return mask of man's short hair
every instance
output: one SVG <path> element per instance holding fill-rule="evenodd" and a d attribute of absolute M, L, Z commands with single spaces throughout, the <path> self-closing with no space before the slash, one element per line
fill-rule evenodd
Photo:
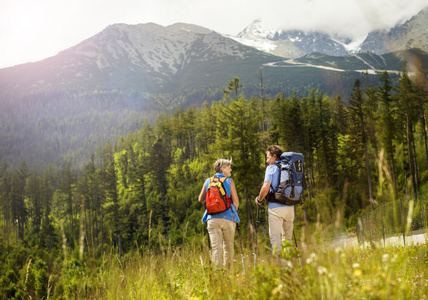
<path fill-rule="evenodd" d="M 267 150 L 270 154 L 271 156 L 276 155 L 277 159 L 279 159 L 281 155 L 283 152 L 283 151 L 279 145 L 272 145 L 268 147 Z"/>

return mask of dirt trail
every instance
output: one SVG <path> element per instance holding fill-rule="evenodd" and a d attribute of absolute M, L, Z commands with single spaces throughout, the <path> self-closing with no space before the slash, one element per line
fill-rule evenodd
<path fill-rule="evenodd" d="M 296 62 L 292 59 L 288 59 L 283 61 L 271 62 L 263 64 L 263 66 L 273 67 L 278 68 L 301 67 L 310 67 L 323 69 L 340 72 L 351 71 L 362 73 L 366 73 L 370 74 L 381 73 L 385 71 L 389 73 L 399 74 L 401 73 L 400 71 L 392 70 L 378 70 L 374 68 L 374 67 L 370 65 L 370 69 L 360 70 L 347 70 L 320 65 L 316 65 L 305 63 Z M 276 64 L 282 62 L 288 64 L 286 65 L 280 64 Z M 361 59 L 362 60 L 360 57 L 356 57 Z"/>

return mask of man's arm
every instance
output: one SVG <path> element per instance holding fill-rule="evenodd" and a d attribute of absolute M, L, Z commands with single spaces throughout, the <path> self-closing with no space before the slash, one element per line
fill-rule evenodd
<path fill-rule="evenodd" d="M 255 200 L 256 204 L 257 205 L 261 205 L 261 204 L 263 200 L 267 195 L 269 192 L 271 183 L 266 181 L 263 184 L 262 188 L 260 189 L 259 196 L 257 196 Z"/>

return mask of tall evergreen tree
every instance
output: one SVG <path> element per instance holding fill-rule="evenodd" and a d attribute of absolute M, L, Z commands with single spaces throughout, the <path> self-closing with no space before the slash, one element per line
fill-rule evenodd
<path fill-rule="evenodd" d="M 7 247 L 7 251 L 9 254 L 9 234 L 11 219 L 11 208 L 10 204 L 11 200 L 11 175 L 9 172 L 9 167 L 6 161 L 6 149 L 0 167 L 0 207 L 3 217 Z"/>
<path fill-rule="evenodd" d="M 40 187 L 41 189 L 41 179 L 37 173 L 29 177 L 27 188 L 27 195 L 29 200 L 30 206 L 30 210 L 29 210 L 32 221 L 32 225 L 33 229 L 35 235 L 38 236 L 40 230 L 43 211 L 42 210 L 43 205 L 42 202 L 42 197 Z"/>
<path fill-rule="evenodd" d="M 25 202 L 27 178 L 30 176 L 30 172 L 28 168 L 25 159 L 19 167 L 15 172 L 12 183 L 11 196 L 11 203 L 12 215 L 15 222 L 18 226 L 18 232 L 19 236 L 23 241 L 24 237 L 24 229 L 28 219 L 28 209 Z"/>
<path fill-rule="evenodd" d="M 61 172 L 61 180 L 59 189 L 63 197 L 65 210 L 65 213 L 69 221 L 69 239 L 72 249 L 74 249 L 75 236 L 74 233 L 74 214 L 76 214 L 74 200 L 74 193 L 75 185 L 77 180 L 77 176 L 75 172 L 71 170 L 71 164 L 72 163 L 68 162 Z"/>
<path fill-rule="evenodd" d="M 46 247 L 50 250 L 56 245 L 57 239 L 57 235 L 53 224 L 53 220 L 51 214 L 51 207 L 52 205 L 55 186 L 54 177 L 54 172 L 52 166 L 53 165 L 49 165 L 45 170 L 41 180 L 41 191 L 42 203 L 43 215 L 41 223 L 41 230 L 39 238 L 40 242 L 39 243 L 41 247 Z"/>
<path fill-rule="evenodd" d="M 386 153 L 387 160 L 389 164 L 389 168 L 391 171 L 391 177 L 395 196 L 397 197 L 398 193 L 397 188 L 396 172 L 395 163 L 395 150 L 396 150 L 394 141 L 397 139 L 396 134 L 397 130 L 396 121 L 396 104 L 392 95 L 392 85 L 390 81 L 388 73 L 384 71 L 379 79 L 380 85 L 377 90 L 377 97 L 379 97 L 380 103 L 381 136 L 382 143 Z"/>
<path fill-rule="evenodd" d="M 219 124 L 222 128 L 227 125 L 228 130 L 226 133 L 221 130 L 217 130 L 218 135 L 216 145 L 219 153 L 225 153 L 222 155 L 230 155 L 233 159 L 233 174 L 234 181 L 238 190 L 243 190 L 245 199 L 246 215 L 248 234 L 251 240 L 255 221 L 252 206 L 252 201 L 258 190 L 254 182 L 262 182 L 261 176 L 262 172 L 260 166 L 261 159 L 260 154 L 262 151 L 259 133 L 259 126 L 261 119 L 261 115 L 256 111 L 257 103 L 256 98 L 252 98 L 248 102 L 242 94 L 238 100 L 227 99 L 226 105 L 221 106 L 219 117 L 220 121 Z"/>
<path fill-rule="evenodd" d="M 417 105 L 415 91 L 412 83 L 409 77 L 407 70 L 406 71 L 405 67 L 399 80 L 399 84 L 396 88 L 397 92 L 396 96 L 398 100 L 399 109 L 404 125 L 406 138 L 405 143 L 407 146 L 408 163 L 409 165 L 414 197 L 416 200 L 417 196 L 417 186 L 416 177 L 415 158 L 413 146 L 413 127 L 415 123 L 415 119 L 417 114 L 416 105 Z"/>
<path fill-rule="evenodd" d="M 349 105 L 350 119 L 352 123 L 352 130 L 351 134 L 354 135 L 354 140 L 359 139 L 362 146 L 364 150 L 364 155 L 366 175 L 368 185 L 369 199 L 372 210 L 374 210 L 374 201 L 373 196 L 372 183 L 370 171 L 370 167 L 368 153 L 366 121 L 366 115 L 364 107 L 364 100 L 363 93 L 359 79 L 357 78 L 354 85 L 352 94 L 349 99 Z"/>
<path fill-rule="evenodd" d="M 302 98 L 301 103 L 301 108 L 303 123 L 303 154 L 305 158 L 305 170 L 306 174 L 305 176 L 308 186 L 308 199 L 310 202 L 312 197 L 313 191 L 313 186 L 315 182 L 314 167 L 315 164 L 314 159 L 314 153 L 317 146 L 317 137 L 316 114 L 317 116 L 315 101 L 315 94 L 313 89 L 309 94 L 308 97 Z"/>
<path fill-rule="evenodd" d="M 166 142 L 162 139 L 158 138 L 154 143 L 151 148 L 149 153 L 150 157 L 149 168 L 151 174 L 153 178 L 153 182 L 156 190 L 159 197 L 159 202 L 155 202 L 155 216 L 160 216 L 162 220 L 164 228 L 164 234 L 166 239 L 168 239 L 169 223 L 168 213 L 167 198 L 166 199 L 168 185 L 167 176 L 171 161 L 170 148 Z"/>

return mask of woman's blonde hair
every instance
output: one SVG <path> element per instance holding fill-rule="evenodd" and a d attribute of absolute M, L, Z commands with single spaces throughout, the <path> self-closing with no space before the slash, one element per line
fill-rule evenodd
<path fill-rule="evenodd" d="M 221 172 L 221 170 L 225 167 L 230 166 L 232 164 L 232 160 L 222 159 L 218 159 L 214 164 L 214 168 L 215 172 Z"/>

